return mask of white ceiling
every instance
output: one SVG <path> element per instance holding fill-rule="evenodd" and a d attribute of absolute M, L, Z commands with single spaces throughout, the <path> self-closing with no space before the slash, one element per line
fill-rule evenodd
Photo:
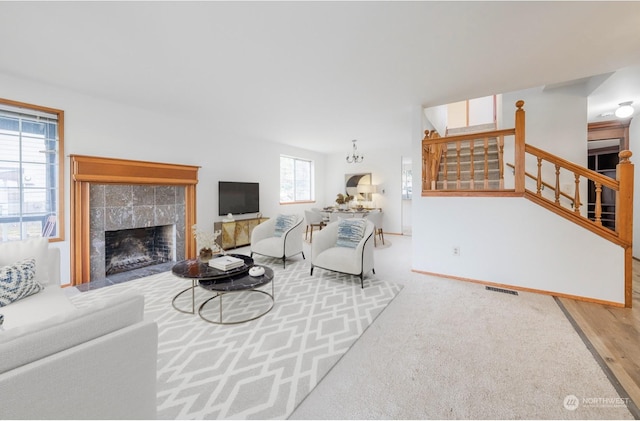
<path fill-rule="evenodd" d="M 640 2 L 364 2 L 152 2 L 0 2 L 0 72 L 147 109 L 207 120 L 215 135 L 286 143 L 324 152 L 347 152 L 355 138 L 361 151 L 410 140 L 416 109 L 465 99 L 581 79 L 622 69 L 594 90 L 588 104 L 595 116 L 623 101 L 634 100 L 640 107 Z"/>

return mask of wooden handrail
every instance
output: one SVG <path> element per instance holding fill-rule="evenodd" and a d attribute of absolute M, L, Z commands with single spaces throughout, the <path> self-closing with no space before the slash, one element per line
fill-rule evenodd
<path fill-rule="evenodd" d="M 566 193 L 560 191 L 560 195 L 571 201 L 572 205 L 573 207 L 574 205 L 574 198 Z M 540 181 L 541 185 L 555 192 L 555 187 L 548 183 L 541 180 Z M 537 177 L 528 172 L 525 171 L 525 176 L 530 178 L 537 181 Z M 515 170 L 515 166 L 514 165 L 510 163 L 506 163 L 505 165 Z"/>
<path fill-rule="evenodd" d="M 533 178 L 537 181 L 537 192 L 528 191 L 526 197 L 540 204 L 559 214 L 610 240 L 616 237 L 616 243 L 624 247 L 630 247 L 631 239 L 629 234 L 623 234 L 618 221 L 620 207 L 617 206 L 615 226 L 611 229 L 603 226 L 601 217 L 602 213 L 602 203 L 601 198 L 603 185 L 615 192 L 617 202 L 620 195 L 621 186 L 620 179 L 615 180 L 589 169 L 580 166 L 550 153 L 529 145 L 525 145 L 525 151 L 536 157 L 538 164 L 538 175 L 534 176 L 525 172 L 526 176 Z M 580 208 L 582 204 L 580 200 L 580 176 L 594 182 L 596 195 L 594 207 L 594 219 L 580 215 Z M 573 198 L 560 190 L 560 173 L 562 169 L 574 173 L 575 190 Z M 555 186 L 551 187 L 548 183 L 542 181 L 541 166 L 543 159 L 553 165 L 555 169 Z M 562 195 L 572 201 L 573 213 L 566 214 L 560 211 L 566 209 L 559 200 Z M 551 188 L 555 195 L 555 200 L 550 200 L 541 195 L 541 185 Z M 628 158 L 632 152 L 624 151 L 619 154 L 627 158 L 625 164 L 630 164 Z M 610 235 L 603 235 L 601 230 L 610 231 Z M 633 206 L 630 202 L 623 206 Z M 632 184 L 632 177 L 624 176 L 630 178 Z"/>
<path fill-rule="evenodd" d="M 599 183 L 613 190 L 618 191 L 619 189 L 619 183 L 611 178 L 603 175 L 595 171 L 582 167 L 564 159 L 552 154 L 530 145 L 526 143 L 525 148 L 526 152 L 536 156 L 540 157 L 549 162 L 560 165 L 563 168 Z"/>
<path fill-rule="evenodd" d="M 423 144 L 439 144 L 455 142 L 459 141 L 472 140 L 480 140 L 486 138 L 490 138 L 502 136 L 515 135 L 515 129 L 513 128 L 511 129 L 504 129 L 492 131 L 472 133 L 468 134 L 445 137 L 431 138 L 427 138 L 423 139 Z"/>

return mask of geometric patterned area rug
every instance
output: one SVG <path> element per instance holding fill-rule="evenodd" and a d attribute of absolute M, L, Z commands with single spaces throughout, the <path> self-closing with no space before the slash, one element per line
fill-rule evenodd
<path fill-rule="evenodd" d="M 78 308 L 88 306 L 105 298 L 124 293 L 136 292 L 145 295 L 145 318 L 155 320 L 159 327 L 158 372 L 158 419 L 286 419 L 300 403 L 348 350 L 401 290 L 401 285 L 378 279 L 370 272 L 362 290 L 359 278 L 316 269 L 313 277 L 309 275 L 310 264 L 299 256 L 287 262 L 287 267 L 283 271 L 281 260 L 258 257 L 255 263 L 270 266 L 274 271 L 275 304 L 269 313 L 255 320 L 235 325 L 217 325 L 206 322 L 197 315 L 198 305 L 214 294 L 199 287 L 195 289 L 196 315 L 177 312 L 170 303 L 174 295 L 191 285 L 190 281 L 179 278 L 167 272 L 78 294 L 70 298 Z M 229 311 L 265 311 L 269 305 L 264 294 L 241 293 L 225 295 L 223 304 L 225 321 Z M 186 292 L 175 304 L 180 308 L 191 310 L 191 294 Z M 211 301 L 205 309 L 218 312 Z M 271 293 L 271 284 L 261 288 Z M 207 313 L 207 317 L 215 319 L 216 315 Z"/>

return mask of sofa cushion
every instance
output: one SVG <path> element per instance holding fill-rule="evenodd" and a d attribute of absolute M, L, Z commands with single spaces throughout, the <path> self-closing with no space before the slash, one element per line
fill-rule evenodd
<path fill-rule="evenodd" d="M 361 270 L 361 260 L 356 250 L 352 248 L 336 247 L 331 247 L 320 253 L 314 260 L 313 264 L 316 266 L 344 273 L 358 275 Z"/>
<path fill-rule="evenodd" d="M 356 248 L 361 240 L 363 238 L 366 226 L 366 220 L 362 219 L 343 219 L 339 221 L 336 245 L 339 247 Z"/>
<path fill-rule="evenodd" d="M 67 289 L 52 285 L 44 286 L 43 291 L 14 302 L 4 307 L 0 307 L 0 313 L 4 315 L 4 329 L 8 330 L 48 319 L 58 314 L 67 312 L 76 309 L 67 296 Z"/>
<path fill-rule="evenodd" d="M 18 261 L 14 265 L 0 267 L 0 307 L 3 307 L 23 298 L 41 291 L 42 287 L 34 278 L 36 262 L 34 258 Z"/>
<path fill-rule="evenodd" d="M 274 235 L 277 237 L 280 237 L 288 230 L 294 225 L 297 220 L 296 215 L 287 215 L 279 214 L 276 220 Z"/>
<path fill-rule="evenodd" d="M 284 252 L 284 244 L 281 238 L 275 237 L 268 237 L 256 243 L 251 245 L 253 252 L 264 255 L 269 256 L 282 256 Z"/>
<path fill-rule="evenodd" d="M 123 294 L 105 300 L 98 306 L 76 309 L 50 318 L 44 321 L 33 323 L 17 328 L 0 331 L 0 374 L 13 369 L 99 337 L 143 320 L 144 299 L 142 295 Z"/>
<path fill-rule="evenodd" d="M 0 266 L 4 266 L 11 265 L 18 261 L 30 258 L 35 259 L 35 272 L 34 279 L 43 286 L 49 283 L 48 263 L 48 253 L 49 243 L 47 238 L 38 237 L 20 241 L 0 242 Z"/>

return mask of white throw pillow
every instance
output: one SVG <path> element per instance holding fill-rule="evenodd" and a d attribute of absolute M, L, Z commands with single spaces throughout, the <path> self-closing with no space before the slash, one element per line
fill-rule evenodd
<path fill-rule="evenodd" d="M 34 279 L 41 284 L 45 285 L 49 283 L 48 262 L 48 251 L 49 243 L 47 238 L 40 237 L 20 241 L 0 242 L 0 266 L 7 266 L 12 265 L 19 261 L 31 258 L 35 259 L 36 265 L 36 270 Z"/>
<path fill-rule="evenodd" d="M 341 219 L 339 222 L 336 246 L 341 247 L 356 248 L 362 239 L 366 229 L 366 219 Z"/>
<path fill-rule="evenodd" d="M 277 217 L 276 223 L 274 231 L 274 236 L 280 237 L 288 230 L 297 222 L 297 215 L 289 215 L 279 214 Z"/>
<path fill-rule="evenodd" d="M 35 267 L 35 259 L 27 259 L 15 263 L 14 265 L 0 267 L 0 307 L 3 307 L 28 296 L 42 291 L 42 286 L 34 279 Z"/>

